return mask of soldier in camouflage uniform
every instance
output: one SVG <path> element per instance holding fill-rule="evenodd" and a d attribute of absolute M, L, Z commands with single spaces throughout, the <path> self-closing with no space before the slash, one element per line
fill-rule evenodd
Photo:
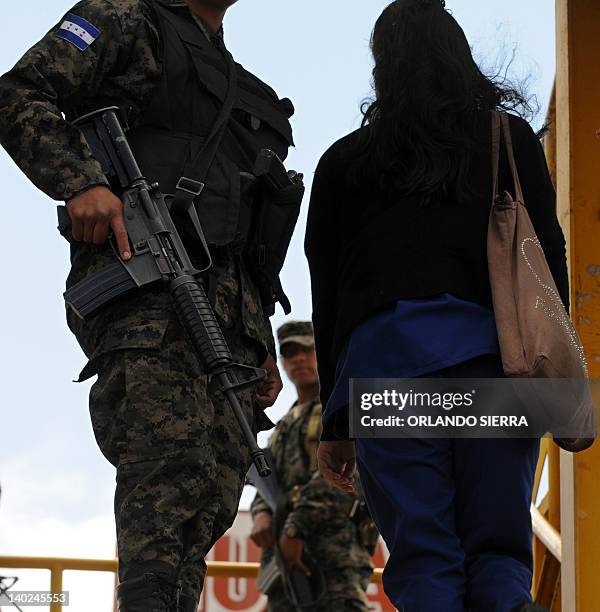
<path fill-rule="evenodd" d="M 72 225 L 70 286 L 115 259 L 106 237 L 111 230 L 123 259 L 130 256 L 121 203 L 72 119 L 99 108 L 117 104 L 128 116 L 130 143 L 149 180 L 158 180 L 164 193 L 173 193 L 189 148 L 208 134 L 223 99 L 227 81 L 221 23 L 226 9 L 237 0 L 82 0 L 0 80 L 0 141 L 24 173 L 52 199 L 66 201 Z M 229 406 L 222 397 L 207 393 L 207 378 L 175 314 L 171 297 L 164 288 L 155 286 L 114 302 L 87 322 L 68 312 L 68 322 L 89 360 L 79 380 L 99 375 L 90 392 L 90 411 L 94 432 L 101 451 L 117 469 L 115 512 L 119 559 L 119 609 L 123 612 L 196 611 L 206 569 L 204 556 L 234 519 L 250 459 L 248 449 Z M 253 194 L 245 192 L 242 177 L 251 180 L 252 158 L 262 148 L 274 149 L 283 160 L 292 141 L 289 120 L 293 107 L 238 64 L 239 91 L 225 137 L 208 176 L 198 209 L 214 259 L 212 293 L 215 313 L 236 361 L 266 368 L 270 374 L 260 388 L 246 390 L 241 400 L 246 416 L 256 430 L 273 427 L 261 409 L 273 404 L 281 388 L 271 327 L 262 302 L 245 258 L 242 217 L 251 215 Z M 245 144 L 246 158 L 235 153 L 234 139 Z"/>
<path fill-rule="evenodd" d="M 263 549 L 261 569 L 272 559 L 275 537 L 288 569 L 296 563 L 303 571 L 308 571 L 301 559 L 303 547 L 308 549 L 316 564 L 322 571 L 326 584 L 326 593 L 315 609 L 319 612 L 364 611 L 369 610 L 366 592 L 372 571 L 371 557 L 378 539 L 378 535 L 360 493 L 346 493 L 329 485 L 318 473 L 316 453 L 321 431 L 321 409 L 312 324 L 308 322 L 289 322 L 278 330 L 282 366 L 298 391 L 298 399 L 287 414 L 279 421 L 269 441 L 269 447 L 273 453 L 280 493 L 288 499 L 284 505 L 286 517 L 277 517 L 277 523 L 282 528 L 274 528 L 272 514 L 266 502 L 257 494 L 251 506 L 253 525 L 251 536 L 254 542 Z M 281 580 L 268 591 L 269 611 L 283 612 L 295 610 L 286 597 Z"/>

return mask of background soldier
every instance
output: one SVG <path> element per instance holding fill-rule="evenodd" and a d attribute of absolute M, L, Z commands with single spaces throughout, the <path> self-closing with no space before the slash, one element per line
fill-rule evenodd
<path fill-rule="evenodd" d="M 70 286 L 115 260 L 106 236 L 112 230 L 122 259 L 131 257 L 120 200 L 72 120 L 98 108 L 115 105 L 127 114 L 131 146 L 147 179 L 159 182 L 163 193 L 175 193 L 184 168 L 209 132 L 226 96 L 231 63 L 223 42 L 221 25 L 226 9 L 237 0 L 82 0 L 0 80 L 0 140 L 24 173 L 52 199 L 66 201 L 72 225 Z M 104 455 L 117 469 L 115 512 L 119 557 L 119 604 L 121 612 L 195 611 L 206 568 L 203 557 L 234 519 L 249 463 L 248 448 L 227 402 L 207 392 L 207 379 L 173 309 L 171 295 L 162 287 L 151 287 L 112 303 L 86 323 L 69 311 L 68 322 L 89 359 L 79 380 L 99 374 L 90 394 L 90 410 L 95 436 Z M 294 108 L 288 100 L 280 100 L 270 88 L 237 65 L 237 91 L 232 116 L 196 207 L 215 261 L 209 289 L 216 313 L 236 362 L 265 367 L 270 374 L 259 390 L 246 390 L 241 400 L 248 420 L 257 430 L 273 426 L 253 402 L 272 406 L 281 388 L 270 324 L 265 314 L 273 309 L 273 301 L 262 300 L 245 258 L 254 209 L 253 162 L 261 148 L 273 149 L 283 160 L 292 141 L 289 120 Z M 194 244 L 186 245 L 194 261 Z"/>
<path fill-rule="evenodd" d="M 283 509 L 288 515 L 274 519 L 281 528 L 274 528 L 272 515 L 265 501 L 257 494 L 252 504 L 253 527 L 251 537 L 256 544 L 263 548 L 261 568 L 272 558 L 275 531 L 280 550 L 288 568 L 297 565 L 303 570 L 308 571 L 300 559 L 305 544 L 317 566 L 322 570 L 326 583 L 326 594 L 316 609 L 324 612 L 369 610 L 366 592 L 372 571 L 371 557 L 379 537 L 359 493 L 346 493 L 332 487 L 318 474 L 316 454 L 321 432 L 321 408 L 312 323 L 308 322 L 288 322 L 278 330 L 281 359 L 284 370 L 297 389 L 298 399 L 287 414 L 279 421 L 268 443 L 274 458 L 280 493 L 287 498 Z M 295 610 L 288 601 L 280 580 L 269 592 L 269 611 L 282 612 Z"/>

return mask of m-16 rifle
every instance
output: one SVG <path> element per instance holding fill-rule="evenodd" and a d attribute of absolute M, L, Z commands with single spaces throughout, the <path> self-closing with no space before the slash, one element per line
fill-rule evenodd
<path fill-rule="evenodd" d="M 82 131 L 96 158 L 101 164 L 106 175 L 118 183 L 123 204 L 123 215 L 132 248 L 132 258 L 126 262 L 121 259 L 112 238 L 111 243 L 116 255 L 115 262 L 81 281 L 66 291 L 64 295 L 67 305 L 82 318 L 90 317 L 102 307 L 117 298 L 149 284 L 162 282 L 168 285 L 177 314 L 212 384 L 229 402 L 250 448 L 251 456 L 259 475 L 265 478 L 270 472 L 270 468 L 240 405 L 237 392 L 264 379 L 267 374 L 265 370 L 235 363 L 209 300 L 201 276 L 212 267 L 211 257 L 192 198 L 185 213 L 201 251 L 202 266 L 198 269 L 193 265 L 171 216 L 170 209 L 157 183 L 152 184 L 143 176 L 126 137 L 118 115 L 119 107 L 108 107 L 84 116 L 74 122 Z M 269 151 L 263 151 L 259 157 L 267 157 L 276 168 L 278 182 L 287 174 L 281 161 Z M 59 206 L 59 228 L 64 235 L 67 231 L 70 219 L 65 206 Z M 177 188 L 184 191 L 193 189 L 200 193 L 203 184 L 182 178 Z"/>
<path fill-rule="evenodd" d="M 272 468 L 271 474 L 265 478 L 261 478 L 255 465 L 251 466 L 246 478 L 247 483 L 255 486 L 262 498 L 268 506 L 274 518 L 273 523 L 274 548 L 273 556 L 262 569 L 258 581 L 259 590 L 263 593 L 268 594 L 277 582 L 281 579 L 287 599 L 297 612 L 303 612 L 314 609 L 324 596 L 326 591 L 326 584 L 323 574 L 305 546 L 302 555 L 302 561 L 311 570 L 311 575 L 307 576 L 296 566 L 287 571 L 277 543 L 280 529 L 285 520 L 286 506 L 286 499 L 281 494 L 275 470 L 274 462 L 270 449 L 263 449 Z"/>

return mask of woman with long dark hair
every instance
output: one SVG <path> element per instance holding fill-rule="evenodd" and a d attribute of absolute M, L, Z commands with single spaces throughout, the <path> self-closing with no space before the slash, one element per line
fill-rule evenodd
<path fill-rule="evenodd" d="M 503 376 L 488 276 L 486 237 L 492 197 L 491 128 L 493 111 L 509 111 L 510 128 L 527 207 L 563 301 L 567 307 L 569 294 L 564 238 L 556 216 L 555 195 L 539 140 L 524 118 L 531 111 L 522 94 L 501 80 L 486 77 L 476 64 L 463 31 L 440 0 L 397 0 L 386 8 L 376 24 L 373 35 L 375 101 L 367 108 L 362 127 L 334 144 L 321 158 L 316 172 L 310 206 L 305 247 L 311 271 L 313 313 L 324 416 L 324 430 L 319 452 L 321 472 L 333 485 L 350 489 L 356 463 L 371 513 L 391 552 L 384 574 L 384 589 L 394 604 L 406 612 L 506 612 L 541 609 L 531 603 L 532 556 L 531 499 L 539 439 L 348 439 L 348 379 L 353 378 L 406 378 L 421 377 L 498 378 Z M 505 153 L 501 155 L 500 190 L 515 191 Z"/>

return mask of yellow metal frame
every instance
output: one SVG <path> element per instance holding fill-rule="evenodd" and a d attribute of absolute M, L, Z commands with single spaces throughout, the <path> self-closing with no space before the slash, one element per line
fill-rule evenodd
<path fill-rule="evenodd" d="M 595 136 L 600 124 L 600 80 L 598 76 L 600 4 L 597 0 L 557 0 L 557 70 L 556 91 L 557 185 L 559 214 L 568 238 L 568 251 L 570 268 L 572 317 L 585 347 L 591 378 L 600 377 L 600 286 L 598 272 L 600 268 L 600 143 Z M 561 612 L 598 612 L 600 608 L 599 586 L 600 562 L 600 442 L 591 449 L 575 455 L 560 451 L 560 527 L 563 543 L 563 557 L 561 569 Z"/>
<path fill-rule="evenodd" d="M 537 507 L 532 504 L 532 518 L 534 533 L 534 559 L 533 596 L 535 601 L 543 605 L 552 612 L 561 612 L 561 593 L 560 582 L 563 557 L 563 544 L 560 527 L 561 510 L 560 501 L 560 450 L 551 440 L 543 438 L 540 451 L 540 456 L 535 476 L 533 500 L 537 500 L 543 471 L 546 467 L 548 476 L 548 491 Z M 556 188 L 557 182 L 557 142 L 556 119 L 556 86 L 552 93 L 547 115 L 546 123 L 551 127 L 544 139 L 544 146 L 551 176 Z M 559 209 L 558 213 L 563 229 L 569 222 L 568 211 Z M 568 239 L 568 227 L 564 232 Z"/>
<path fill-rule="evenodd" d="M 560 573 L 562 558 L 562 538 L 560 532 L 560 500 L 558 478 L 558 456 L 559 450 L 549 438 L 543 438 L 541 445 L 540 456 L 535 476 L 533 500 L 537 499 L 544 467 L 548 470 L 548 492 L 537 506 L 532 503 L 532 519 L 534 535 L 534 558 L 533 597 L 535 601 L 543 605 L 553 612 L 560 612 Z"/>
<path fill-rule="evenodd" d="M 555 88 L 549 110 L 548 121 L 552 128 L 545 144 L 550 170 L 557 189 L 557 213 L 566 237 L 571 286 L 572 317 L 585 347 L 591 378 L 600 376 L 600 146 L 595 133 L 600 127 L 600 80 L 598 76 L 600 5 L 599 0 L 556 0 L 557 46 L 557 71 Z M 533 508 L 534 526 L 537 520 L 535 543 L 534 597 L 553 612 L 600 612 L 600 590 L 598 580 L 600 564 L 600 442 L 591 449 L 575 456 L 549 444 L 542 451 L 535 483 L 538 487 L 543 463 L 547 460 L 550 488 L 538 511 Z M 560 555 L 551 554 L 552 543 L 560 542 Z"/>
<path fill-rule="evenodd" d="M 108 560 L 65 558 L 8 556 L 0 556 L 0 567 L 14 569 L 43 569 L 51 571 L 50 582 L 50 592 L 59 594 L 63 589 L 63 571 L 80 571 L 111 572 L 116 574 L 118 569 L 118 563 L 116 559 Z M 215 578 L 239 578 L 254 579 L 258 578 L 259 563 L 240 563 L 211 561 L 207 563 L 207 576 Z M 377 568 L 373 571 L 371 582 L 381 584 L 383 569 Z M 59 602 L 50 606 L 50 612 L 62 612 L 62 606 Z"/>

